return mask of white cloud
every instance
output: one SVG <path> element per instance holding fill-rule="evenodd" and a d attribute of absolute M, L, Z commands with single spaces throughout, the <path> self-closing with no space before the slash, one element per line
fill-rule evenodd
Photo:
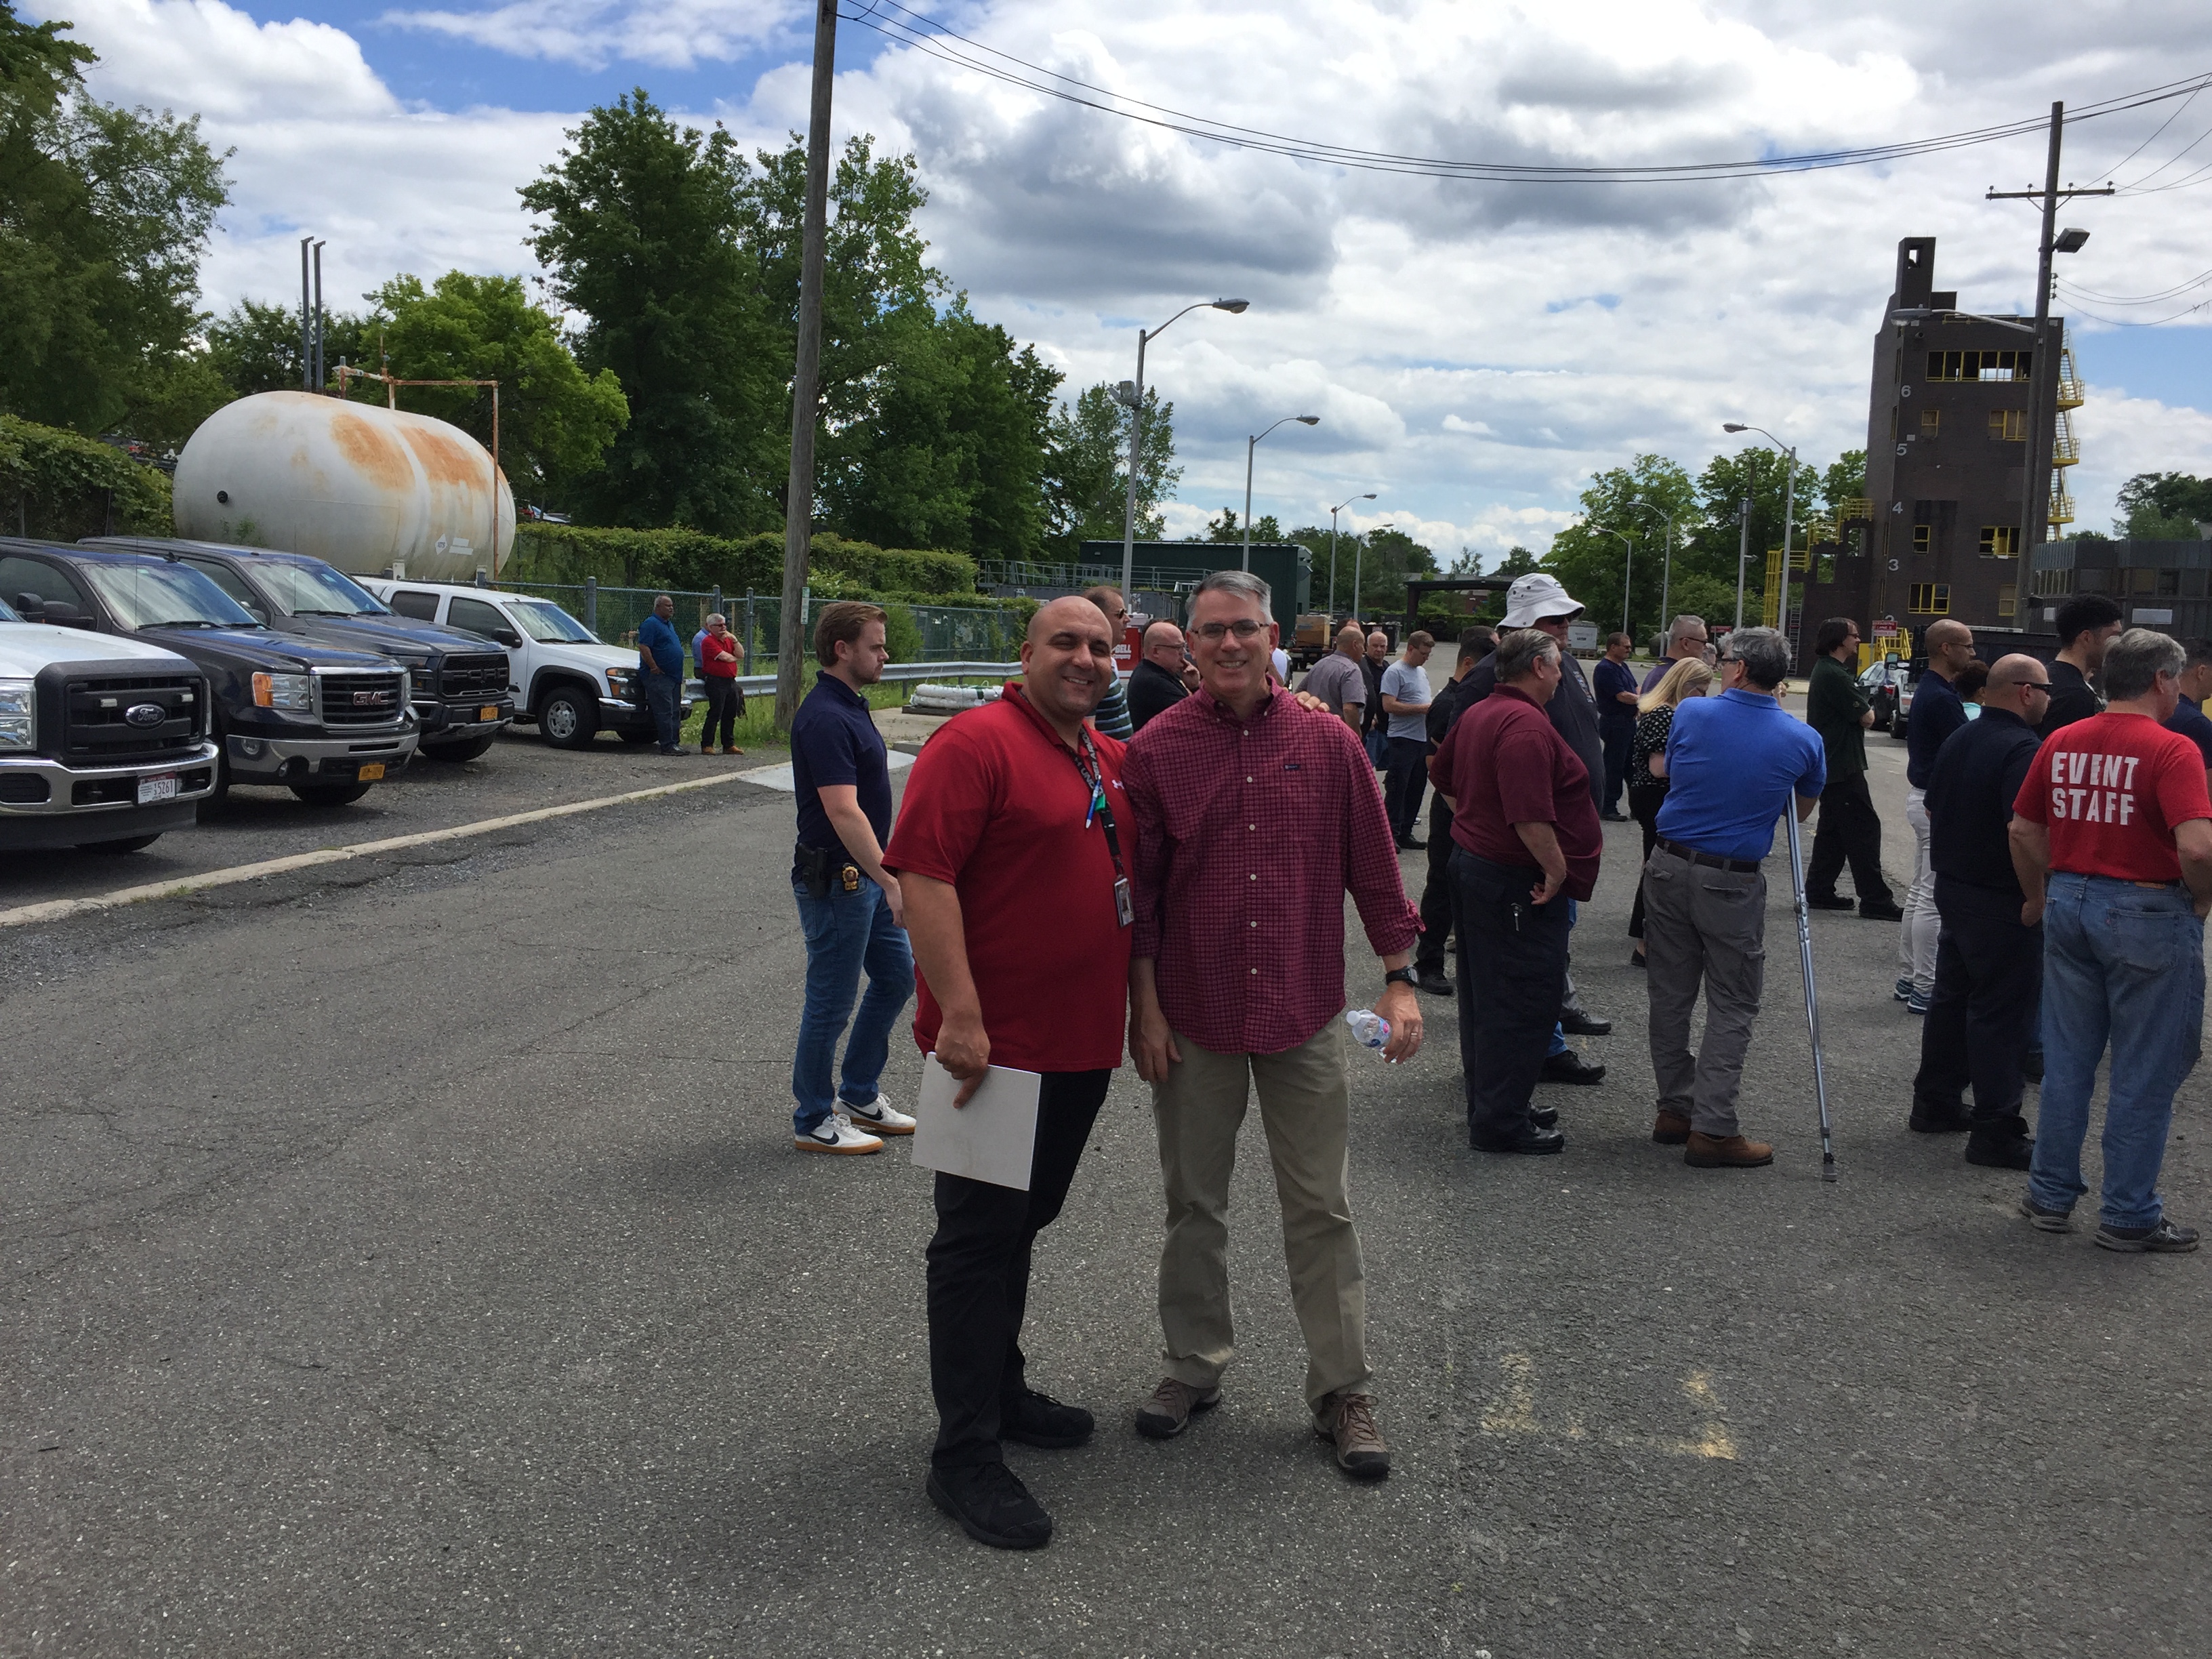
<path fill-rule="evenodd" d="M 1591 472 L 1656 450 L 1695 469 L 1730 445 L 1723 420 L 1770 426 L 1820 461 L 1866 441 L 1869 371 L 1899 238 L 1938 236 L 1938 282 L 1975 310 L 2026 307 L 2033 282 L 2033 216 L 1981 194 L 2040 171 L 2039 136 L 1896 164 L 1705 185 L 1481 185 L 1327 167 L 1196 141 L 1014 88 L 869 39 L 848 22 L 837 125 L 921 156 L 933 258 L 972 300 L 1081 385 L 1132 374 L 1137 328 L 1218 293 L 1250 298 L 1248 314 L 1184 317 L 1148 353 L 1147 375 L 1175 405 L 1186 479 L 1170 526 L 1186 531 L 1243 495 L 1245 436 L 1281 413 L 1320 413 L 1322 427 L 1279 430 L 1260 451 L 1255 509 L 1325 524 L 1329 504 L 1376 489 L 1373 518 L 1418 524 L 1440 553 L 1546 543 Z M 1467 0 L 1292 0 L 1194 9 L 1184 0 L 973 0 L 953 15 L 963 30 L 1014 56 L 1207 118 L 1399 153 L 1564 162 L 1703 160 L 1841 147 L 1980 126 L 2172 79 L 2175 65 L 2212 63 L 2212 14 L 2194 0 L 2148 0 L 2100 12 L 2092 46 L 2074 7 L 1893 0 L 1555 0 L 1547 6 Z M 263 23 L 219 0 L 71 0 L 79 33 L 104 54 L 93 82 L 103 96 L 206 111 L 210 138 L 234 145 L 237 198 L 207 271 L 210 300 L 290 291 L 301 227 L 329 236 L 328 281 L 348 295 L 400 270 L 528 270 L 516 189 L 556 155 L 571 116 L 406 108 L 341 31 L 309 21 Z M 647 68 L 721 61 L 762 46 L 805 56 L 795 0 L 524 0 L 475 11 L 460 3 L 391 15 L 469 51 L 611 68 L 597 96 L 610 100 Z M 2101 526 L 2119 480 L 2147 468 L 2212 469 L 2212 414 L 2097 395 L 2095 339 L 2082 341 L 2093 402 L 2076 416 L 2086 459 L 2073 477 L 2085 525 Z M 2146 292 L 2202 270 L 2201 192 L 2077 204 L 2095 239 L 2067 274 L 2092 289 Z M 806 118 L 807 66 L 790 61 L 714 111 L 747 141 L 775 146 Z M 2102 178 L 2166 115 L 2166 107 L 2069 129 L 2069 174 Z M 2182 118 L 2134 165 L 2142 171 L 2203 131 L 2203 113 Z"/>

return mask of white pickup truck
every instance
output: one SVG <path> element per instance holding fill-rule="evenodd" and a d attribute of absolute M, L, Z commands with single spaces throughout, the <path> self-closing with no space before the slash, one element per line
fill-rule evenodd
<path fill-rule="evenodd" d="M 581 623 L 547 599 L 479 587 L 364 576 L 353 579 L 399 615 L 459 629 L 495 641 L 507 651 L 516 720 L 535 720 L 548 744 L 568 749 L 588 745 L 599 730 L 613 730 L 624 742 L 638 745 L 658 739 L 651 712 L 635 685 L 638 651 L 604 644 Z M 679 720 L 689 714 L 690 702 L 679 697 Z"/>
<path fill-rule="evenodd" d="M 177 653 L 136 640 L 94 635 L 77 628 L 30 623 L 0 601 L 0 851 L 70 848 L 116 854 L 138 851 L 170 830 L 189 827 L 216 783 L 217 749 L 210 738 L 210 693 L 201 669 Z"/>

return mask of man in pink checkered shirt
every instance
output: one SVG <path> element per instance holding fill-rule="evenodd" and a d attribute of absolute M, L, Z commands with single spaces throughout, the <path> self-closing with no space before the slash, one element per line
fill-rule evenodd
<path fill-rule="evenodd" d="M 1167 1376 L 1136 1417 L 1140 1433 L 1170 1438 L 1214 1403 L 1234 1346 L 1226 1268 L 1226 1211 L 1237 1136 L 1255 1085 L 1273 1162 L 1295 1307 L 1310 1351 L 1305 1393 L 1317 1436 L 1334 1443 L 1339 1466 L 1358 1479 L 1387 1477 L 1390 1454 L 1377 1429 L 1365 1349 L 1364 1269 L 1346 1190 L 1348 1126 L 1343 896 L 1350 892 L 1387 978 L 1372 1006 L 1391 1025 L 1385 1059 L 1407 1060 L 1419 1049 L 1423 1026 L 1407 965 L 1420 923 L 1403 890 L 1395 848 L 1371 765 L 1345 722 L 1268 684 L 1266 669 L 1278 635 L 1267 584 L 1241 570 L 1209 575 L 1193 595 L 1186 634 L 1202 689 L 1150 721 L 1129 747 L 1122 779 L 1136 824 L 1130 1046 L 1140 1075 L 1152 1085 L 1169 1212 L 1158 1288 Z"/>

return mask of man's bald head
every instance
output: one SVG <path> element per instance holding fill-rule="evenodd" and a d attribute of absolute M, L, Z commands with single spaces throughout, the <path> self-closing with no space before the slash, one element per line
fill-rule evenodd
<path fill-rule="evenodd" d="M 1364 647 L 1364 637 L 1359 627 L 1354 623 L 1340 629 L 1335 641 L 1336 649 L 1346 657 L 1356 658 L 1360 655 Z"/>
<path fill-rule="evenodd" d="M 2048 684 L 2047 670 L 2035 657 L 2023 653 L 2012 653 L 2001 658 L 1990 669 L 1987 684 L 1989 692 L 2000 692 L 2024 683 L 2043 684 Z"/>
<path fill-rule="evenodd" d="M 1943 618 L 1935 622 L 1927 629 L 1924 637 L 1925 642 L 1931 651 L 1937 647 L 1959 643 L 1971 642 L 1971 630 L 1965 623 L 1951 618 Z"/>
<path fill-rule="evenodd" d="M 1087 596 L 1055 599 L 1042 605 L 1030 617 L 1025 637 L 1030 644 L 1037 644 L 1056 632 L 1072 626 L 1108 634 L 1105 615 L 1098 605 Z"/>
<path fill-rule="evenodd" d="M 2020 717 L 2032 726 L 2040 725 L 2047 712 L 2050 680 L 2047 667 L 2038 659 L 2022 653 L 2005 655 L 1991 667 L 1980 699 L 1984 709 L 2002 709 Z"/>

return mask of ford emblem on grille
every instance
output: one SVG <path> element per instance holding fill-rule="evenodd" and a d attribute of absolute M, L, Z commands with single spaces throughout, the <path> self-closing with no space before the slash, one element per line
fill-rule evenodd
<path fill-rule="evenodd" d="M 352 696 L 353 704 L 357 707 L 381 707 L 392 702 L 392 694 L 388 691 L 364 690 L 354 692 Z"/>
<path fill-rule="evenodd" d="M 168 717 L 167 709 L 160 704 L 148 702 L 133 705 L 125 710 L 123 718 L 129 726 L 140 728 L 151 728 L 162 724 Z"/>

